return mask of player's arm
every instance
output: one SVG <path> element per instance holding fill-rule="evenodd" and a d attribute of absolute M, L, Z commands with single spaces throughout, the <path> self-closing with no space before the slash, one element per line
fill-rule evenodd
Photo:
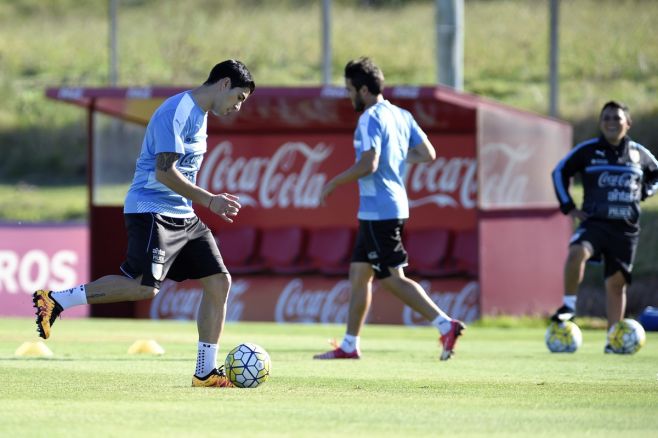
<path fill-rule="evenodd" d="M 361 178 L 369 175 L 375 172 L 378 168 L 379 154 L 374 148 L 368 150 L 363 152 L 359 160 L 353 165 L 330 180 L 324 187 L 321 194 L 320 201 L 321 203 L 340 185 L 356 181 Z"/>
<path fill-rule="evenodd" d="M 577 171 L 579 158 L 578 154 L 572 151 L 559 162 L 553 170 L 551 175 L 555 193 L 559 203 L 561 212 L 566 215 L 576 209 L 576 206 L 570 193 L 569 190 L 571 179 Z"/>
<path fill-rule="evenodd" d="M 161 183 L 173 191 L 195 203 L 208 206 L 211 200 L 212 194 L 201 188 L 195 185 L 182 175 L 175 165 L 181 155 L 171 152 L 166 152 L 156 154 L 156 179 Z"/>
<path fill-rule="evenodd" d="M 236 216 L 241 206 L 238 202 L 238 197 L 226 193 L 215 195 L 192 183 L 177 169 L 175 165 L 181 155 L 171 152 L 165 152 L 156 154 L 156 179 L 161 183 L 176 193 L 190 200 L 194 203 L 206 206 L 212 211 L 221 216 L 226 222 L 233 222 L 230 217 Z"/>
<path fill-rule="evenodd" d="M 654 196 L 658 190 L 658 162 L 651 152 L 643 148 L 641 150 L 643 165 L 643 178 L 641 196 L 641 200 L 645 200 L 649 197 Z"/>
<path fill-rule="evenodd" d="M 409 163 L 421 163 L 428 162 L 432 161 L 436 159 L 436 152 L 433 146 L 430 142 L 426 137 L 421 143 L 409 149 L 408 154 L 406 160 Z"/>

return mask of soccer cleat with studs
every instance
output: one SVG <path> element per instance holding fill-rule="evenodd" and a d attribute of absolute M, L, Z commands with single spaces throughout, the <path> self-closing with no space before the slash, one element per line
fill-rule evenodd
<path fill-rule="evenodd" d="M 331 340 L 330 343 L 334 348 L 334 349 L 326 352 L 314 355 L 313 359 L 323 360 L 332 359 L 360 359 L 361 355 L 358 349 L 356 349 L 352 352 L 346 352 L 337 344 L 336 340 Z"/>
<path fill-rule="evenodd" d="M 442 354 L 441 352 L 440 360 L 443 361 L 450 359 L 454 353 L 454 349 L 458 338 L 466 328 L 466 325 L 462 322 L 458 320 L 453 320 L 449 323 L 451 324 L 450 330 L 445 334 L 440 336 L 440 340 L 439 341 L 443 349 Z"/>
<path fill-rule="evenodd" d="M 229 387 L 234 387 L 233 383 L 227 377 L 224 372 L 223 366 L 221 366 L 212 370 L 209 374 L 204 377 L 198 377 L 194 374 L 192 381 L 192 387 L 220 387 L 224 388 Z"/>
<path fill-rule="evenodd" d="M 47 339 L 50 337 L 52 325 L 63 310 L 63 309 L 51 296 L 51 292 L 46 290 L 38 290 L 33 293 L 33 304 L 36 310 L 35 314 L 36 318 L 37 331 L 42 339 Z"/>

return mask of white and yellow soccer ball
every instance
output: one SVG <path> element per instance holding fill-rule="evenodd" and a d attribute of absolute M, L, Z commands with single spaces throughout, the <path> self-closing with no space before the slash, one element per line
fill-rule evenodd
<path fill-rule="evenodd" d="M 545 334 L 545 341 L 549 350 L 554 353 L 574 353 L 582 344 L 582 333 L 579 327 L 572 321 L 566 321 L 558 322 L 552 321 L 548 327 Z"/>
<path fill-rule="evenodd" d="M 646 339 L 645 331 L 640 323 L 632 319 L 623 319 L 612 326 L 608 332 L 608 344 L 614 353 L 619 354 L 633 354 L 640 350 L 645 343 Z"/>
<path fill-rule="evenodd" d="M 226 374 L 230 380 L 236 387 L 243 388 L 253 388 L 258 386 L 268 380 L 271 368 L 271 360 L 269 355 L 265 349 L 253 343 L 242 343 L 231 350 L 228 354 L 225 360 L 225 368 Z"/>

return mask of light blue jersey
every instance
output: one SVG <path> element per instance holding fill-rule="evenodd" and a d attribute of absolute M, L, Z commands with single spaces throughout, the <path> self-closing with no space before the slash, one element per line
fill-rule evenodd
<path fill-rule="evenodd" d="M 185 218 L 194 216 L 192 202 L 178 194 L 156 180 L 155 171 L 157 154 L 168 152 L 180 154 L 176 167 L 186 178 L 194 184 L 207 146 L 207 115 L 194 100 L 191 94 L 187 91 L 168 98 L 154 113 L 147 127 L 140 154 L 137 160 L 134 178 L 125 200 L 124 213 L 157 213 L 172 217 Z"/>
<path fill-rule="evenodd" d="M 420 144 L 425 140 L 426 136 L 409 112 L 392 104 L 388 101 L 384 100 L 370 107 L 360 116 L 354 137 L 354 146 L 356 154 L 356 162 L 360 159 L 363 152 L 373 149 L 379 151 L 379 161 L 377 170 L 372 174 L 358 179 L 360 199 L 358 219 L 369 220 L 407 219 L 409 215 L 408 200 L 403 178 L 405 174 L 407 153 L 410 147 L 414 147 Z"/>

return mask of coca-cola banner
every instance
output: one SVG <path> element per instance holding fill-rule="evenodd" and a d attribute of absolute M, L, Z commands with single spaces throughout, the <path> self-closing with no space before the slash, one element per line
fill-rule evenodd
<path fill-rule="evenodd" d="M 558 204 L 554 194 L 550 174 L 557 162 L 568 152 L 571 145 L 571 127 L 565 123 L 525 113 L 509 108 L 496 105 L 482 103 L 478 111 L 478 160 L 480 164 L 479 175 L 479 207 L 484 210 L 532 208 L 557 208 Z"/>
<path fill-rule="evenodd" d="M 347 323 L 350 288 L 349 280 L 314 276 L 280 276 L 272 277 L 247 276 L 234 279 L 227 307 L 227 321 L 265 321 L 305 323 Z M 150 301 L 150 306 L 141 305 L 138 317 L 157 319 L 175 319 L 194 320 L 203 294 L 199 281 L 186 281 L 179 284 L 167 279 L 156 297 Z M 479 286 L 476 281 L 461 279 L 434 279 L 418 281 L 440 308 L 451 316 L 469 322 L 479 318 Z M 426 320 L 375 283 L 373 290 L 373 302 L 368 318 L 369 323 L 420 325 L 427 324 Z"/>
<path fill-rule="evenodd" d="M 63 290 L 89 281 L 88 251 L 88 230 L 86 225 L 1 225 L 0 230 L 0 316 L 34 316 L 32 297 L 33 292 L 38 289 Z M 80 306 L 66 310 L 67 317 L 88 316 L 88 306 Z"/>
<path fill-rule="evenodd" d="M 319 205 L 320 192 L 328 180 L 354 163 L 355 157 L 351 135 L 286 134 L 246 135 L 209 136 L 208 150 L 196 183 L 214 193 L 227 192 L 237 194 L 243 207 L 236 221 L 243 225 L 271 226 L 304 224 L 309 227 L 332 226 L 355 226 L 358 203 L 358 188 L 356 184 L 349 184 L 339 187 L 323 206 Z M 408 166 L 406 177 L 407 190 L 410 201 L 411 227 L 445 227 L 455 229 L 471 228 L 475 226 L 477 164 L 475 158 L 475 143 L 473 135 L 429 135 L 438 152 L 438 157 L 434 162 Z M 198 212 L 209 225 L 221 226 L 221 220 L 199 208 Z"/>

